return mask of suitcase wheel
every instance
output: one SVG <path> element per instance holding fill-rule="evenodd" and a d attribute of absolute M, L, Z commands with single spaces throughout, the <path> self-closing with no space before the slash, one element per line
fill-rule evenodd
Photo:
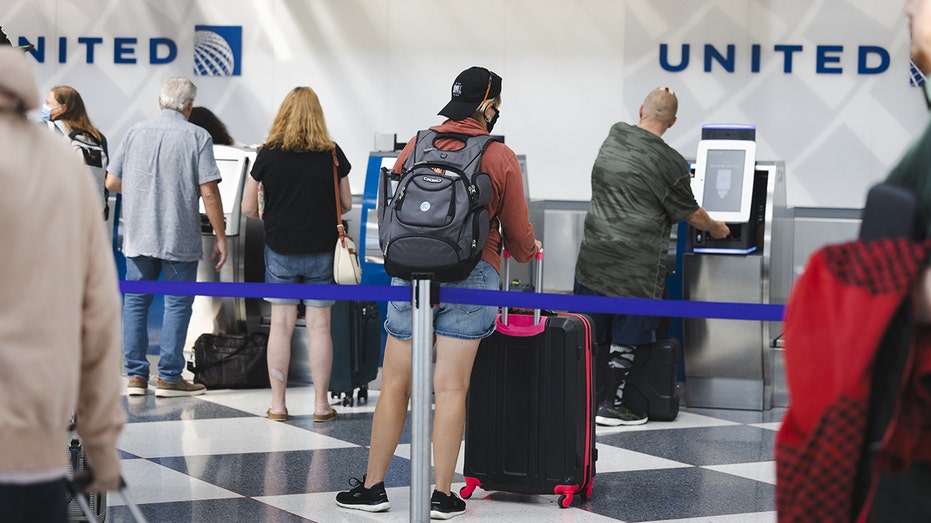
<path fill-rule="evenodd" d="M 564 494 L 559 497 L 558 503 L 561 508 L 568 508 L 571 504 L 573 500 L 573 496 Z"/>
<path fill-rule="evenodd" d="M 368 396 L 368 391 L 367 386 L 362 386 L 357 393 L 357 401 L 359 405 L 367 404 Z"/>
<path fill-rule="evenodd" d="M 583 493 L 582 496 L 584 500 L 587 500 L 591 498 L 593 487 L 593 482 L 590 481 L 587 487 Z"/>
<path fill-rule="evenodd" d="M 465 479 L 465 486 L 462 487 L 459 492 L 461 498 L 465 499 L 469 499 L 474 491 L 476 487 L 480 486 L 480 482 L 478 479 L 466 476 Z"/>
<path fill-rule="evenodd" d="M 351 393 L 344 395 L 342 399 L 342 406 L 347 406 L 351 407 L 354 406 L 354 401 L 353 397 Z"/>

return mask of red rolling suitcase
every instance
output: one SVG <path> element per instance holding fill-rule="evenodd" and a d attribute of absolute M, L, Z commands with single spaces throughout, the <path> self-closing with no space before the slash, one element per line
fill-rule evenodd
<path fill-rule="evenodd" d="M 589 317 L 578 314 L 542 315 L 535 325 L 534 315 L 510 313 L 505 309 L 499 317 L 496 332 L 481 343 L 475 361 L 467 404 L 464 463 L 465 486 L 459 491 L 463 498 L 469 498 L 475 488 L 530 494 L 550 494 L 559 496 L 559 506 L 566 509 L 578 493 L 586 500 L 591 496 L 597 456 L 595 443 L 592 328 Z"/>

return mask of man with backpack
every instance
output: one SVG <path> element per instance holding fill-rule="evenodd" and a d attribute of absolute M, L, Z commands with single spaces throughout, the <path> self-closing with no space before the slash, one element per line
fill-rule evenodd
<path fill-rule="evenodd" d="M 541 247 L 529 222 L 521 172 L 515 153 L 501 142 L 486 139 L 499 118 L 502 77 L 482 67 L 472 67 L 459 74 L 452 86 L 451 101 L 438 113 L 449 119 L 414 137 L 401 152 L 393 168 L 401 181 L 392 199 L 397 213 L 407 212 L 405 206 L 420 210 L 425 233 L 420 236 L 443 235 L 435 225 L 436 217 L 456 219 L 449 201 L 436 213 L 437 203 L 415 189 L 416 185 L 465 183 L 473 211 L 461 217 L 481 230 L 469 232 L 477 250 L 473 260 L 452 264 L 442 263 L 433 271 L 443 286 L 499 290 L 500 252 L 503 245 L 518 262 L 528 262 Z M 434 306 L 434 329 L 436 336 L 436 361 L 434 373 L 435 410 L 432 438 L 436 486 L 431 499 L 431 518 L 446 519 L 465 513 L 465 502 L 450 491 L 465 421 L 465 400 L 479 341 L 494 332 L 497 307 L 453 304 Z M 410 302 L 389 302 L 385 328 L 389 334 L 384 359 L 381 391 L 374 415 L 367 472 L 362 479 L 350 479 L 353 489 L 337 494 L 338 506 L 372 512 L 389 509 L 384 480 L 405 423 L 411 388 L 412 314 Z M 387 259 L 396 259 L 390 237 L 379 237 Z M 415 163 L 430 161 L 435 175 L 415 173 Z M 409 257 L 406 262 L 385 270 L 402 275 L 410 273 Z M 422 262 L 428 262 L 438 254 L 426 249 L 421 252 Z M 410 280 L 395 276 L 391 285 L 410 286 Z M 417 181 L 405 185 L 407 174 L 416 174 Z M 477 163 L 478 170 L 465 165 L 451 165 L 457 162 Z M 390 226 L 384 214 L 380 220 L 380 228 Z"/>

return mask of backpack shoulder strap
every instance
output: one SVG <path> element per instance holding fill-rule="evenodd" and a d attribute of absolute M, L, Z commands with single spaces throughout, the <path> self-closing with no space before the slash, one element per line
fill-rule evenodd
<path fill-rule="evenodd" d="M 428 129 L 424 130 L 419 130 L 417 133 L 414 147 L 411 153 L 405 162 L 403 169 L 407 171 L 411 170 L 417 162 L 418 153 L 423 153 L 426 148 L 432 146 L 436 132 Z"/>
<path fill-rule="evenodd" d="M 77 140 L 83 142 L 103 147 L 101 141 L 96 138 L 93 134 L 85 130 L 78 128 L 73 128 L 71 132 L 68 134 L 68 138 L 72 140 L 72 141 Z"/>

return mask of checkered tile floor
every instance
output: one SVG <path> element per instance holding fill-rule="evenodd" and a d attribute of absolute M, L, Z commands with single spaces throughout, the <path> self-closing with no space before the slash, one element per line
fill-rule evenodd
<path fill-rule="evenodd" d="M 337 407 L 340 415 L 334 423 L 312 423 L 313 387 L 299 386 L 288 389 L 288 404 L 292 418 L 284 423 L 268 421 L 264 415 L 269 403 L 269 390 L 218 390 L 193 398 L 154 398 L 154 389 L 145 397 L 123 397 L 129 418 L 119 442 L 129 494 L 152 522 L 409 522 L 410 430 L 406 429 L 386 480 L 392 508 L 386 513 L 372 514 L 338 508 L 334 500 L 337 491 L 347 489 L 350 476 L 361 477 L 365 469 L 372 414 L 379 393 L 372 389 L 367 406 Z M 674 422 L 651 422 L 639 427 L 597 428 L 598 463 L 592 499 L 577 498 L 569 509 L 559 509 L 556 496 L 529 496 L 476 490 L 458 521 L 662 522 L 775 523 L 773 444 L 783 409 L 761 412 L 685 408 Z M 133 521 L 119 494 L 109 495 L 107 522 Z M 462 476 L 457 474 L 454 490 L 462 485 Z"/>

